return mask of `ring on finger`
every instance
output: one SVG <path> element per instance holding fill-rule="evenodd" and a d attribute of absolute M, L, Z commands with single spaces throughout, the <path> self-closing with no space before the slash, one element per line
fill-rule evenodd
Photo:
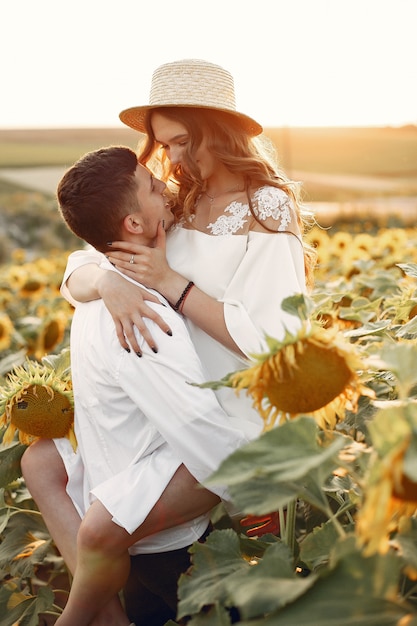
<path fill-rule="evenodd" d="M 134 264 L 135 260 L 134 262 L 134 255 L 132 254 L 129 261 L 130 264 Z"/>

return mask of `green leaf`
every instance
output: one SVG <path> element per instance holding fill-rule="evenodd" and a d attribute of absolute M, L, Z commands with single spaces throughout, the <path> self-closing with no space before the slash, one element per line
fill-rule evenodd
<path fill-rule="evenodd" d="M 13 626 L 17 623 L 21 626 L 39 626 L 39 614 L 49 610 L 53 607 L 54 601 L 54 593 L 50 587 L 40 587 L 37 592 L 37 596 L 30 596 L 25 599 L 12 608 L 8 608 L 6 616 L 0 621 L 0 626 Z"/>
<path fill-rule="evenodd" d="M 411 320 L 399 327 L 399 328 L 395 333 L 396 338 L 404 338 L 409 339 L 417 337 L 417 315 L 411 319 Z"/>
<path fill-rule="evenodd" d="M 250 563 L 239 551 L 239 539 L 232 530 L 212 532 L 205 544 L 194 544 L 191 550 L 193 566 L 189 574 L 181 576 L 179 583 L 179 603 L 178 616 L 192 615 L 208 607 L 236 608 L 243 618 L 253 618 L 276 609 L 294 600 L 304 593 L 315 581 L 314 574 L 304 579 L 295 574 L 292 556 L 288 548 L 284 543 L 278 541 L 266 548 L 263 559 L 251 559 Z"/>
<path fill-rule="evenodd" d="M 400 530 L 395 537 L 395 543 L 400 546 L 402 558 L 406 564 L 410 566 L 417 571 L 417 519 L 410 517 L 401 525 Z"/>
<path fill-rule="evenodd" d="M 232 579 L 226 579 L 224 583 L 229 592 L 233 607 L 237 607 L 240 615 L 245 619 L 255 618 L 266 613 L 267 614 L 294 601 L 305 593 L 314 583 L 316 578 L 314 574 L 304 578 L 298 577 L 295 573 L 291 554 L 287 546 L 283 543 L 276 543 L 267 549 L 263 558 L 257 565 L 253 565 L 248 571 L 242 570 L 234 575 Z"/>
<path fill-rule="evenodd" d="M 225 460 L 217 471 L 206 481 L 205 485 L 224 484 L 228 486 L 231 496 L 238 508 L 247 513 L 265 514 L 287 504 L 299 496 L 318 506 L 323 506 L 325 499 L 322 489 L 329 475 L 338 465 L 337 454 L 349 439 L 336 434 L 330 444 L 324 446 L 319 443 L 319 429 L 313 418 L 301 417 L 275 428 L 238 450 Z"/>
<path fill-rule="evenodd" d="M 336 542 L 339 538 L 338 534 L 333 524 L 329 521 L 319 527 L 314 528 L 312 532 L 306 535 L 300 545 L 300 559 L 313 570 L 322 565 L 328 562 L 331 550 Z"/>
<path fill-rule="evenodd" d="M 379 366 L 393 372 L 396 377 L 398 384 L 398 388 L 401 393 L 399 397 L 406 397 L 407 394 L 417 382 L 417 346 L 413 343 L 408 343 L 402 342 L 400 343 L 383 345 L 381 349 Z"/>
<path fill-rule="evenodd" d="M 22 476 L 21 472 L 20 461 L 23 454 L 27 447 L 28 446 L 18 443 L 13 443 L 10 447 L 4 448 L 0 450 L 0 487 L 7 487 L 12 482 Z"/>
<path fill-rule="evenodd" d="M 21 350 L 8 355 L 0 360 L 0 375 L 2 376 L 13 370 L 16 367 L 22 365 L 25 361 L 27 353 L 27 349 L 23 348 Z"/>
<path fill-rule="evenodd" d="M 339 552 L 334 559 L 333 567 L 325 570 L 312 587 L 296 602 L 257 620 L 239 622 L 243 626 L 301 626 L 397 626 L 401 618 L 410 615 L 410 608 L 396 601 L 400 562 L 394 554 L 366 558 L 354 549 L 354 539 L 337 543 Z"/>
<path fill-rule="evenodd" d="M 414 278 L 417 278 L 417 264 L 413 263 L 406 263 L 404 264 L 400 263 L 396 265 L 407 275 Z"/>
<path fill-rule="evenodd" d="M 8 616 L 9 613 L 8 604 L 11 597 L 18 592 L 18 588 L 16 584 L 13 580 L 3 580 L 0 589 L 0 616 Z M 4 618 L 0 620 L 0 626 L 6 626 L 7 623 Z"/>
<path fill-rule="evenodd" d="M 300 293 L 286 298 L 281 302 L 281 308 L 286 312 L 290 314 L 298 317 L 302 320 L 307 320 L 314 308 L 314 304 L 312 299 L 308 298 L 305 294 Z"/>
<path fill-rule="evenodd" d="M 378 335 L 384 332 L 390 326 L 391 322 L 388 320 L 378 320 L 380 321 L 366 323 L 362 326 L 358 328 L 344 332 L 344 336 L 348 338 L 355 338 L 370 335 Z"/>
<path fill-rule="evenodd" d="M 271 545 L 281 541 L 277 536 L 270 534 L 263 535 L 261 538 L 250 538 L 244 534 L 241 534 L 239 537 L 241 554 L 242 552 L 246 559 L 258 558 L 262 558 L 264 554 L 266 549 Z"/>
<path fill-rule="evenodd" d="M 71 367 L 70 366 L 70 348 L 64 348 L 60 353 L 55 355 L 51 354 L 47 355 L 42 358 L 42 363 L 47 366 L 51 369 L 55 371 L 57 377 L 66 378 L 70 376 Z"/>
<path fill-rule="evenodd" d="M 401 277 L 400 273 L 397 270 L 389 272 L 388 273 L 385 268 L 378 270 L 372 275 L 366 271 L 355 277 L 356 287 L 359 291 L 365 290 L 372 292 L 370 297 L 374 300 L 381 298 L 385 299 L 388 294 L 394 294 L 400 291 L 399 281 Z"/>
<path fill-rule="evenodd" d="M 9 507 L 5 507 L 0 510 L 0 535 L 3 535 L 4 531 L 8 524 L 11 516 L 11 510 Z"/>
<path fill-rule="evenodd" d="M 193 565 L 191 576 L 186 574 L 180 576 L 178 591 L 179 598 L 178 611 L 178 618 L 197 613 L 205 606 L 220 603 L 228 606 L 230 600 L 224 585 L 224 579 L 240 569 L 249 570 L 250 564 L 242 558 L 238 535 L 231 529 L 219 531 L 214 531 L 210 534 L 205 543 L 195 543 L 190 549 Z"/>
<path fill-rule="evenodd" d="M 404 458 L 403 470 L 405 475 L 413 482 L 417 483 L 417 433 L 413 430 L 410 442 L 406 451 Z"/>
<path fill-rule="evenodd" d="M 188 626 L 230 626 L 232 622 L 228 612 L 223 607 L 219 606 L 211 606 L 208 610 L 193 617 L 190 622 L 186 622 Z"/>
<path fill-rule="evenodd" d="M 16 527 L 12 531 L 7 533 L 4 539 L 0 545 L 0 566 L 4 571 L 22 578 L 32 577 L 34 574 L 34 568 L 35 564 L 42 562 L 50 547 L 52 539 L 39 539 L 29 532 L 23 527 Z"/>

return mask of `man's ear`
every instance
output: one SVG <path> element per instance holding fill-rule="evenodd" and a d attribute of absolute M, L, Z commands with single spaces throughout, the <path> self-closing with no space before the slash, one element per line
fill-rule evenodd
<path fill-rule="evenodd" d="M 135 234 L 143 234 L 143 228 L 142 221 L 140 215 L 136 213 L 128 214 L 124 219 L 123 224 L 125 229 L 130 233 Z"/>

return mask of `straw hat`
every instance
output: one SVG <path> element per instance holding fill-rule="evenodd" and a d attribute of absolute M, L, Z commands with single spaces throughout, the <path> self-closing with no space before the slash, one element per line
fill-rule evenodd
<path fill-rule="evenodd" d="M 233 77 L 228 71 L 217 65 L 198 59 L 186 59 L 162 65 L 155 70 L 153 74 L 149 100 L 149 104 L 130 108 L 122 111 L 119 116 L 122 122 L 128 126 L 141 132 L 146 132 L 144 121 L 147 112 L 155 108 L 166 107 L 187 107 L 219 110 L 231 115 L 250 136 L 259 135 L 263 130 L 262 126 L 249 117 L 236 111 Z"/>

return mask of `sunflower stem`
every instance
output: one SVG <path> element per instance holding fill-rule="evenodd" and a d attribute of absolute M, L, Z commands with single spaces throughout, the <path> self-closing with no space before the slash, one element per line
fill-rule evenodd
<path fill-rule="evenodd" d="M 287 506 L 287 513 L 285 525 L 285 542 L 291 551 L 292 554 L 295 555 L 296 539 L 295 535 L 296 513 L 296 509 L 297 501 L 293 499 Z M 280 517 L 280 523 L 281 521 L 281 515 Z M 283 534 L 280 535 L 283 536 Z"/>
<path fill-rule="evenodd" d="M 330 521 L 332 522 L 338 533 L 341 538 L 344 538 L 346 535 L 345 531 L 342 525 L 339 521 L 337 517 L 333 512 L 330 507 L 326 507 L 326 513 Z"/>
<path fill-rule="evenodd" d="M 280 527 L 280 535 L 283 540 L 285 540 L 286 534 L 286 521 L 284 509 L 283 507 L 279 507 L 278 510 L 279 521 Z"/>

